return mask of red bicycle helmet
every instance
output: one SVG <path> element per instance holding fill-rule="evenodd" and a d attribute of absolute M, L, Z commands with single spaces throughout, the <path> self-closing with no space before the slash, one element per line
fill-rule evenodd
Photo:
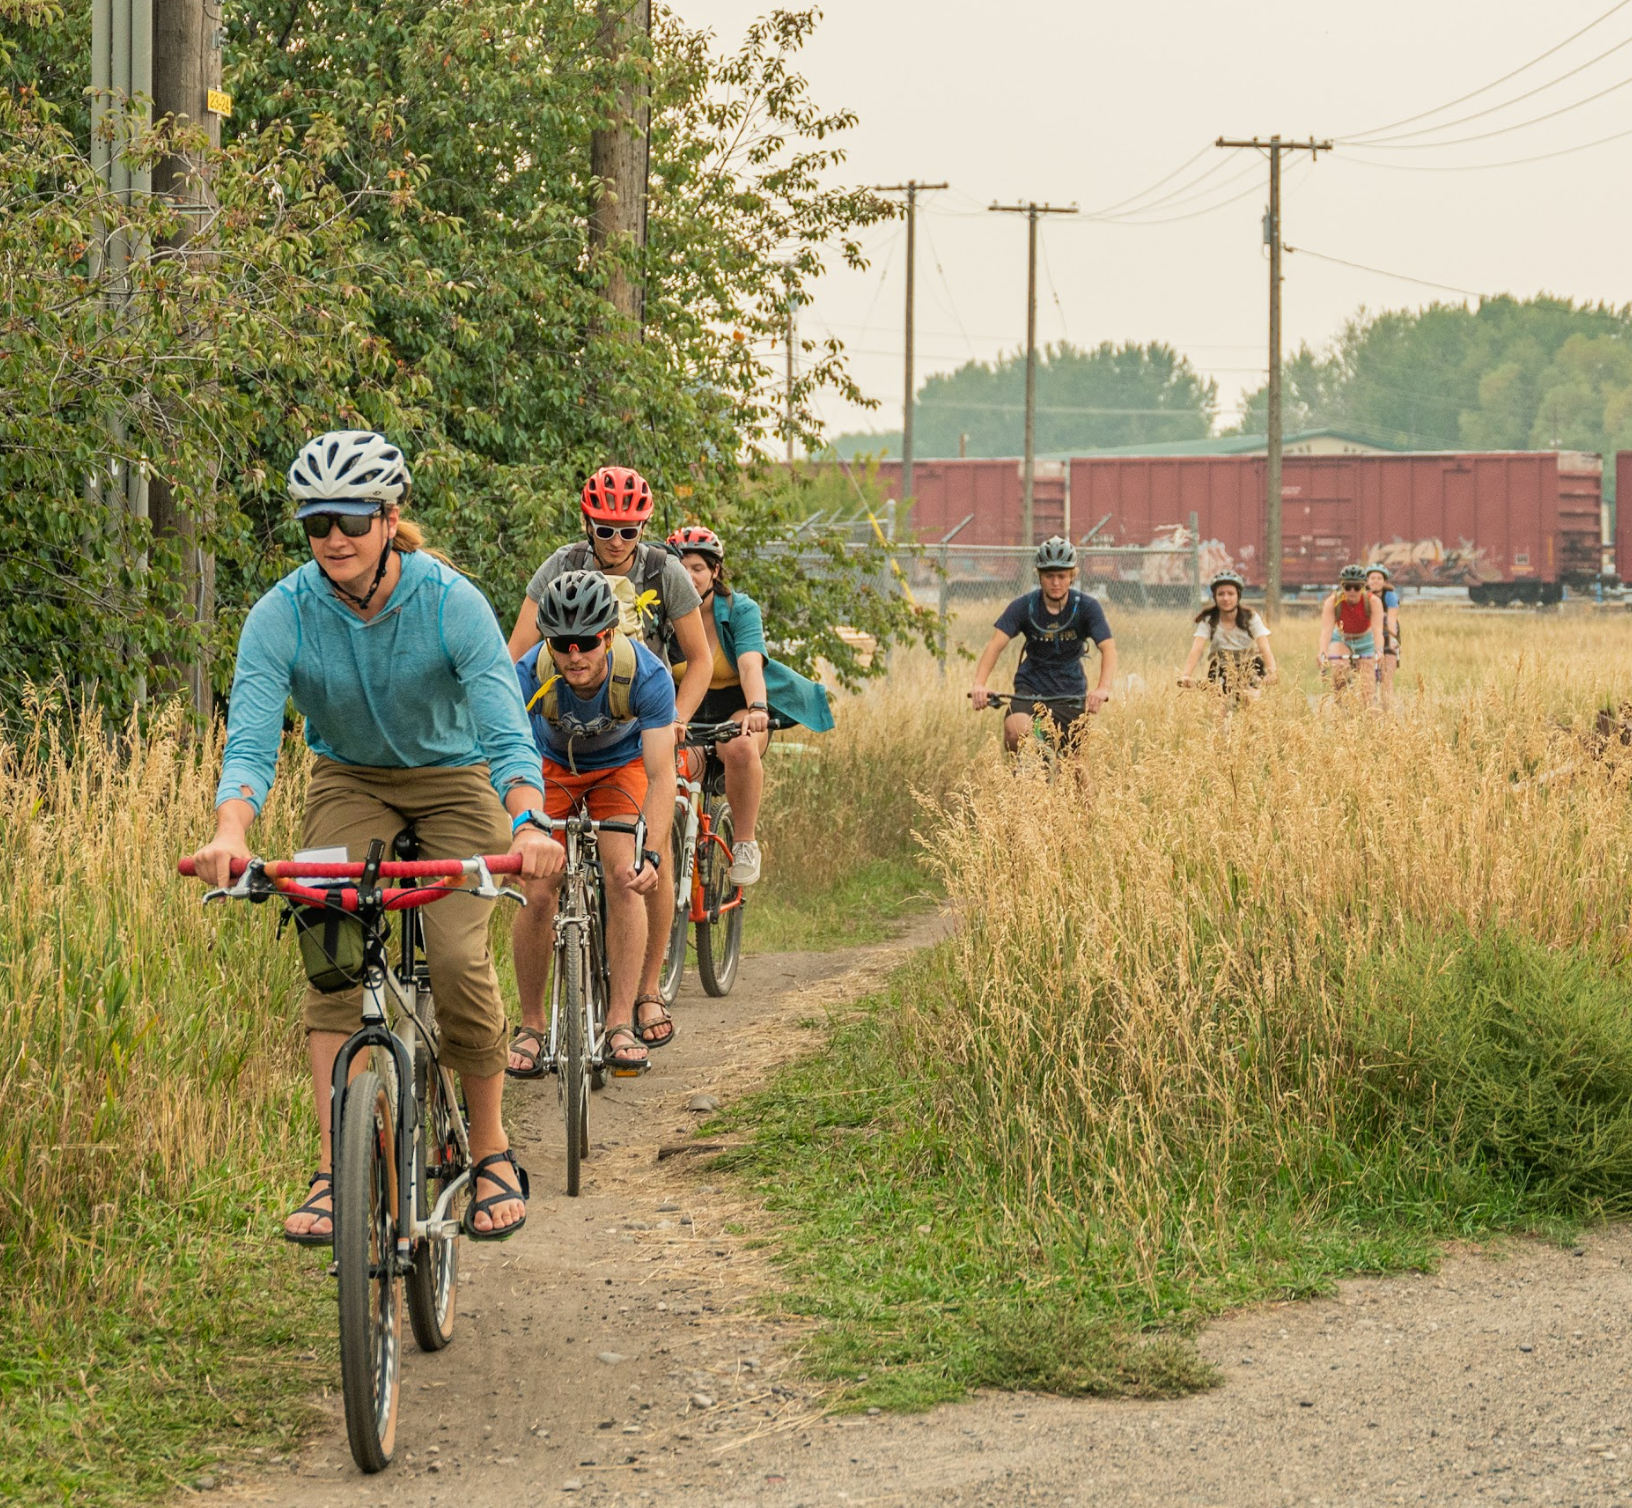
<path fill-rule="evenodd" d="M 668 537 L 668 544 L 682 553 L 695 553 L 723 562 L 724 549 L 722 543 L 715 532 L 703 526 L 687 525 L 678 529 Z"/>
<path fill-rule="evenodd" d="M 636 471 L 627 467 L 605 466 L 594 472 L 585 483 L 582 495 L 582 510 L 585 518 L 594 523 L 625 525 L 646 523 L 654 510 L 654 500 L 648 482 Z"/>

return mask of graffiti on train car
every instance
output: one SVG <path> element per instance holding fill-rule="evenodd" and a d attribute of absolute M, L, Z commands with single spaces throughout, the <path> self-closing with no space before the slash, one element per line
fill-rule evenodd
<path fill-rule="evenodd" d="M 1396 585 L 1431 586 L 1474 586 L 1502 580 L 1504 573 L 1488 549 L 1463 538 L 1456 546 L 1448 547 L 1438 537 L 1414 541 L 1397 540 L 1387 544 L 1374 544 L 1365 556 L 1368 562 L 1387 566 Z"/>

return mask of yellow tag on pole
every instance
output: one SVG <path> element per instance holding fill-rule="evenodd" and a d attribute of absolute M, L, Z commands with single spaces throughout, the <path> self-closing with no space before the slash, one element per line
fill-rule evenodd
<path fill-rule="evenodd" d="M 232 115 L 233 100 L 231 95 L 221 90 L 211 88 L 207 93 L 207 108 L 212 112 L 220 116 L 228 117 Z"/>

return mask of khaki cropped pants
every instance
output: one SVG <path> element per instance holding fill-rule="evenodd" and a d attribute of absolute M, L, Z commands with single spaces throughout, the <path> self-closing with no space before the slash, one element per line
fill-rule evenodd
<path fill-rule="evenodd" d="M 345 846 L 351 862 L 363 860 L 372 839 L 383 839 L 389 861 L 391 841 L 408 825 L 414 825 L 422 859 L 460 859 L 508 852 L 511 841 L 509 820 L 491 785 L 487 765 L 396 769 L 350 766 L 320 757 L 313 768 L 302 824 L 302 848 Z M 442 1043 L 441 1059 L 450 1069 L 480 1077 L 499 1073 L 507 1063 L 506 1014 L 489 945 L 489 926 L 493 902 L 453 895 L 421 909 L 429 971 Z M 351 1033 L 360 1024 L 362 989 L 325 994 L 307 988 L 302 1011 L 306 1030 Z"/>

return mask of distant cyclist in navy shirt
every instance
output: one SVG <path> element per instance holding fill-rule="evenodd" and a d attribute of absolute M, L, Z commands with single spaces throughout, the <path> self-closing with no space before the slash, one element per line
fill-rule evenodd
<path fill-rule="evenodd" d="M 1055 536 L 1040 544 L 1035 555 L 1040 588 L 1011 602 L 994 624 L 994 632 L 977 663 L 971 697 L 977 711 L 989 703 L 987 680 L 1007 644 L 1019 634 L 1025 637 L 1023 656 L 1014 678 L 1015 697 L 1004 723 L 1005 744 L 1012 753 L 1029 733 L 1035 716 L 1052 717 L 1064 747 L 1074 742 L 1082 717 L 1097 713 L 1109 701 L 1117 664 L 1116 649 L 1105 614 L 1096 599 L 1075 589 L 1077 550 L 1068 540 Z M 1082 663 L 1092 644 L 1100 651 L 1098 685 L 1089 691 Z"/>

